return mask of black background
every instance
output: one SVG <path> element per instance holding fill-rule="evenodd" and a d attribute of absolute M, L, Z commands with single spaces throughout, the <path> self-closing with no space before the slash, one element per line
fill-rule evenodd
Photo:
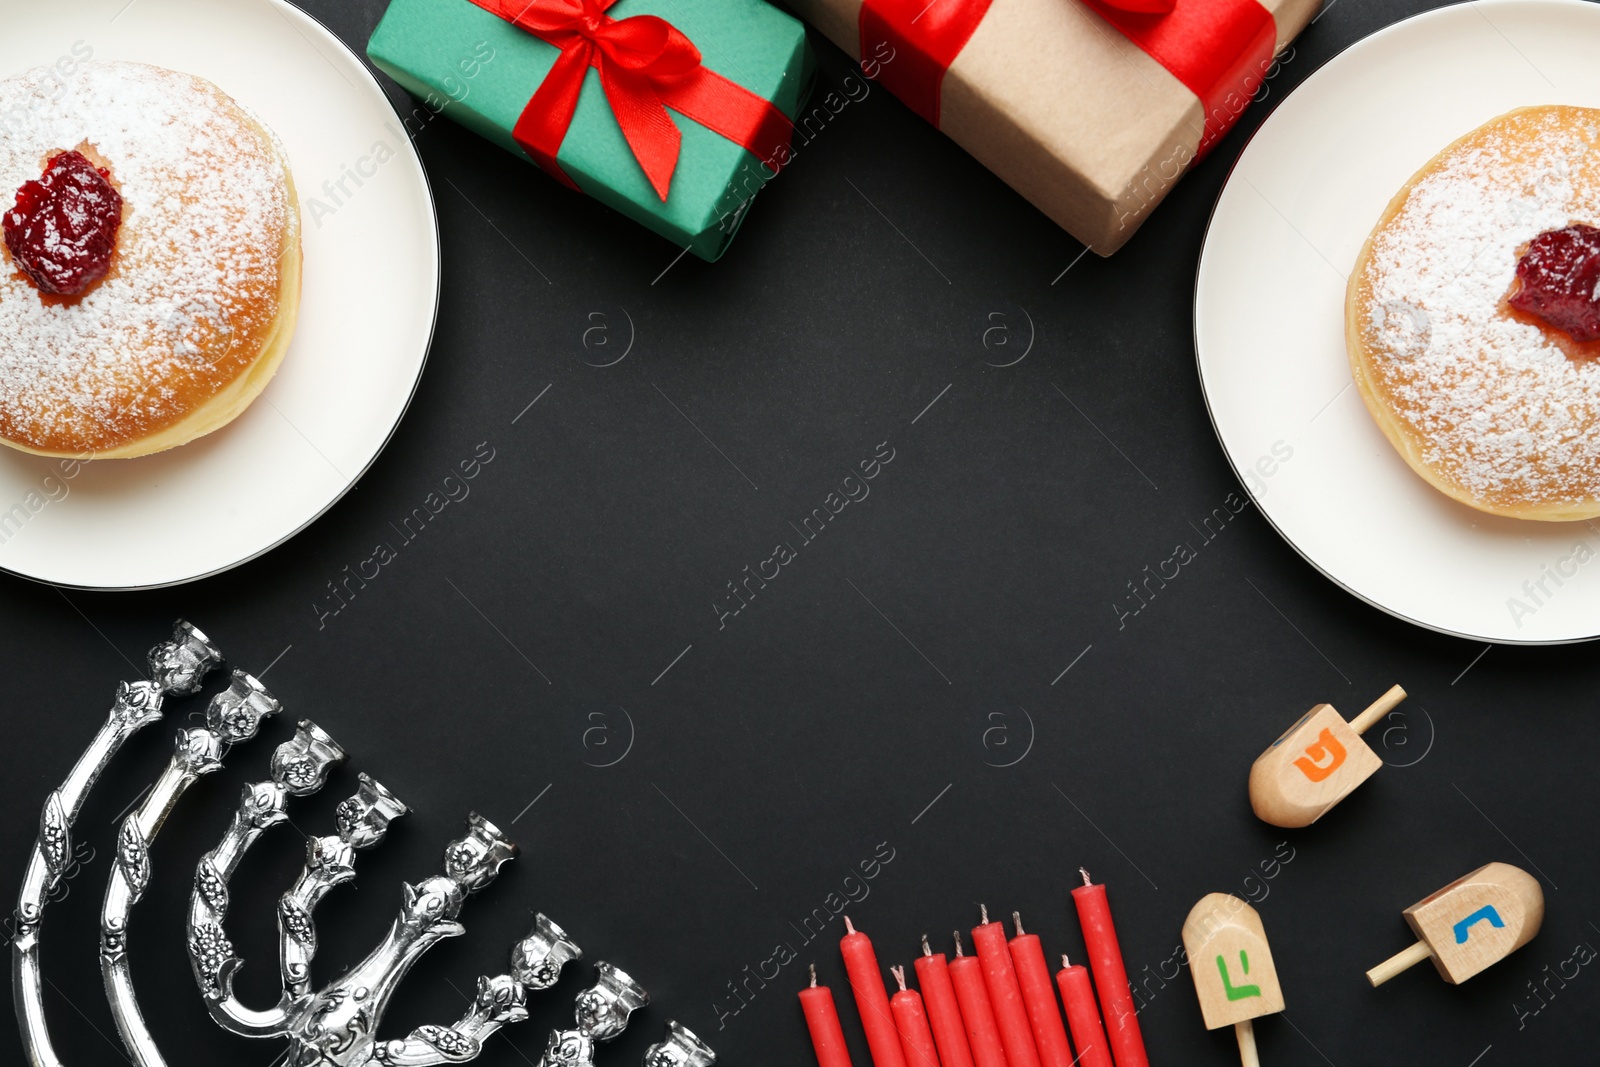
<path fill-rule="evenodd" d="M 600 1062 L 635 1063 L 669 1017 L 698 1030 L 727 1062 L 796 1067 L 814 1062 L 795 997 L 811 962 L 840 999 L 857 1064 L 868 1062 L 835 947 L 841 920 L 808 944 L 795 928 L 877 850 L 893 856 L 849 911 L 888 965 L 910 962 L 922 931 L 948 950 L 949 929 L 1018 908 L 1052 953 L 1082 951 L 1067 893 L 1081 864 L 1109 885 L 1129 970 L 1143 978 L 1172 957 L 1190 904 L 1210 890 L 1259 899 L 1290 1010 L 1256 1026 L 1266 1064 L 1564 1064 L 1594 1059 L 1586 1017 L 1600 1001 L 1592 966 L 1537 1002 L 1527 988 L 1599 936 L 1591 774 L 1600 742 L 1592 648 L 1491 648 L 1422 631 L 1364 605 L 1321 578 L 1249 507 L 1206 543 L 1193 528 L 1241 488 L 1212 436 L 1194 371 L 1190 294 L 1210 206 L 1248 135 L 1284 95 L 1337 51 L 1427 4 L 1337 0 L 1303 36 L 1242 122 L 1112 260 L 1096 258 L 882 90 L 848 106 L 768 189 L 722 262 L 704 264 L 444 120 L 415 136 L 436 196 L 445 270 L 437 334 L 417 397 L 388 448 L 342 503 L 286 545 L 232 572 L 177 589 L 129 595 L 75 593 L 3 577 L 7 744 L 0 884 L 17 885 L 42 803 L 175 616 L 191 618 L 284 701 L 286 714 L 188 795 L 154 849 L 155 890 L 135 914 L 131 957 L 146 1016 L 172 1063 L 270 1063 L 280 1048 L 229 1037 L 205 1017 L 181 945 L 190 872 L 297 717 L 313 717 L 353 753 L 323 794 L 291 809 L 297 828 L 330 833 L 332 808 L 365 769 L 416 809 L 319 910 L 321 976 L 359 959 L 474 808 L 512 832 L 524 854 L 463 913 L 470 935 L 442 945 L 412 974 L 390 1012 L 385 1037 L 458 1017 L 476 974 L 497 972 L 535 906 L 565 925 L 589 955 L 632 971 L 655 999 Z M 46 1000 L 66 1062 L 112 1062 L 117 1044 L 96 973 L 95 926 L 116 815 L 157 772 L 193 699 L 135 739 L 93 796 L 76 836 L 97 850 L 45 923 Z M 1534 943 L 1459 989 L 1422 966 L 1375 992 L 1361 973 L 1410 942 L 1399 911 L 1432 890 L 1495 858 L 1540 875 L 1550 915 Z M 1252 818 L 1243 788 L 1250 760 L 1298 714 L 1324 700 L 1350 715 L 1395 681 L 1413 698 L 1369 737 L 1390 765 L 1312 830 L 1278 831 Z M 249 961 L 239 983 L 252 1002 L 275 995 L 273 902 L 299 870 L 300 834 L 279 829 L 236 876 L 230 933 Z M 851 504 L 722 630 L 713 604 L 883 441 L 894 451 L 863 502 Z M 1188 976 L 1150 989 L 1141 1020 L 1155 1065 L 1237 1063 L 1231 1035 L 1204 1031 Z M 313 606 L 483 441 L 495 456 L 469 487 L 335 616 Z M 485 1063 L 537 1061 L 547 1028 L 568 1018 L 586 968 L 535 1000 L 533 1020 L 489 1042 Z M 1113 607 L 1180 540 L 1200 554 L 1136 616 Z M 381 14 L 382 0 L 306 4 L 358 52 Z M 842 85 L 850 64 L 819 36 L 819 93 Z M 798 954 L 774 980 L 731 995 L 783 943 Z"/>

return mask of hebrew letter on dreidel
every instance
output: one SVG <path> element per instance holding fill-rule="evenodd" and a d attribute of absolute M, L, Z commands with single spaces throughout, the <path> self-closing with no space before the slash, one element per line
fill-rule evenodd
<path fill-rule="evenodd" d="M 1453 928 L 1456 944 L 1465 944 L 1468 940 L 1471 927 L 1478 922 L 1487 921 L 1492 928 L 1503 929 L 1505 924 L 1494 907 L 1490 905 L 1486 905 L 1455 924 Z"/>
<path fill-rule="evenodd" d="M 1347 755 L 1346 750 L 1334 736 L 1330 729 L 1324 728 L 1316 741 L 1305 749 L 1305 755 L 1294 760 L 1294 764 L 1312 783 L 1319 783 L 1325 780 L 1344 763 Z M 1325 756 L 1328 761 L 1325 765 L 1322 761 Z"/>
<path fill-rule="evenodd" d="M 1231 982 L 1224 956 L 1219 954 L 1216 958 L 1216 963 L 1222 978 L 1223 988 L 1229 1002 L 1262 996 L 1260 985 L 1250 984 L 1235 986 Z M 1249 971 L 1248 953 L 1242 949 L 1239 953 L 1242 974 L 1248 975 Z"/>

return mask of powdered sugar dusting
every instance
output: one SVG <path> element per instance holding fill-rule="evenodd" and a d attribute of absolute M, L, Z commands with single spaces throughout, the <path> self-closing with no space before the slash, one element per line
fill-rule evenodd
<path fill-rule="evenodd" d="M 1374 376 L 1400 420 L 1425 442 L 1423 458 L 1434 471 L 1485 504 L 1501 506 L 1582 504 L 1600 497 L 1600 361 L 1572 356 L 1545 328 L 1516 318 L 1502 305 L 1514 278 L 1519 250 L 1540 233 L 1575 223 L 1600 224 L 1600 111 L 1566 107 L 1528 108 L 1496 120 L 1453 148 L 1413 187 L 1400 210 L 1375 237 L 1362 279 L 1367 295 L 1360 317 Z"/>
<path fill-rule="evenodd" d="M 65 84 L 38 69 L 0 82 L 0 209 L 9 210 L 15 189 L 38 176 L 48 155 L 86 143 L 104 161 L 126 204 L 109 276 L 76 303 L 46 302 L 6 257 L 0 272 L 0 435 L 41 449 L 93 451 L 138 439 L 177 421 L 238 376 L 253 359 L 276 312 L 285 227 L 291 208 L 282 154 L 218 88 L 201 79 L 140 63 L 88 63 Z"/>

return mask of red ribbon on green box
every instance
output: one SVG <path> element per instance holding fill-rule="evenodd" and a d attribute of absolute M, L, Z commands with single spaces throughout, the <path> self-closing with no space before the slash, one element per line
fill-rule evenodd
<path fill-rule="evenodd" d="M 606 13 L 618 0 L 469 0 L 473 4 L 558 48 L 560 55 L 523 110 L 513 130 L 513 138 L 539 166 L 571 188 L 578 188 L 555 159 L 572 121 L 588 69 L 596 68 L 609 105 L 633 154 L 660 199 L 666 201 L 678 159 L 681 135 L 666 109 L 670 109 L 736 143 L 764 161 L 786 156 L 794 126 L 771 102 L 706 68 L 697 47 L 667 20 L 649 14 L 616 19 Z"/>
<path fill-rule="evenodd" d="M 1207 116 L 1199 153 L 1203 154 L 1231 126 L 1243 107 L 1229 107 L 1229 95 L 1251 96 L 1250 75 L 1261 76 L 1270 64 L 1277 39 L 1273 16 L 1256 0 L 1083 0 L 1086 4 L 1200 98 Z M 866 58 L 885 42 L 894 49 L 895 63 L 881 65 L 880 80 L 894 95 L 938 127 L 943 76 L 986 16 L 992 0 L 864 0 L 859 19 L 861 55 Z"/>

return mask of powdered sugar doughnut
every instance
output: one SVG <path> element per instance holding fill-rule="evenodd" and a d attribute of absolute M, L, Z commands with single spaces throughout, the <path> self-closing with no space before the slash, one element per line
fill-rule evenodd
<path fill-rule="evenodd" d="M 1600 516 L 1600 342 L 1584 343 L 1508 306 L 1520 257 L 1536 236 L 1575 225 L 1600 226 L 1600 110 L 1563 106 L 1523 107 L 1491 121 L 1445 148 L 1396 194 L 1360 253 L 1346 291 L 1346 341 L 1355 381 L 1372 416 L 1413 469 L 1441 491 L 1474 508 L 1500 515 L 1554 521 Z"/>
<path fill-rule="evenodd" d="M 77 150 L 101 169 L 122 199 L 122 218 L 106 275 L 76 296 L 43 293 L 7 243 L 0 251 L 0 442 L 43 455 L 130 457 L 170 448 L 221 427 L 238 415 L 264 389 L 288 346 L 298 308 L 301 257 L 299 209 L 286 157 L 275 136 L 216 86 L 202 78 L 133 62 L 90 62 L 63 83 L 43 68 L 0 81 L 0 211 L 13 212 L 15 191 L 40 175 L 60 152 Z"/>

